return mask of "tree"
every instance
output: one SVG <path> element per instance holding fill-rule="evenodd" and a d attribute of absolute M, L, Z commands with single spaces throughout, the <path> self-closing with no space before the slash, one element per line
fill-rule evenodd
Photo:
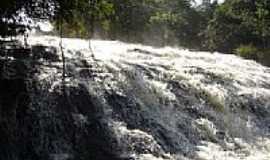
<path fill-rule="evenodd" d="M 263 48 L 265 49 L 265 48 L 269 47 L 270 43 L 269 44 L 270 32 L 270 1 L 266 0 L 262 0 L 255 2 L 256 7 L 255 18 L 255 23 L 253 23 L 253 24 L 257 31 L 256 34 L 258 34 L 262 39 Z"/>
<path fill-rule="evenodd" d="M 213 17 L 210 21 L 206 32 L 207 32 L 208 46 L 210 49 L 217 50 L 224 52 L 232 52 L 234 49 L 243 44 L 244 45 L 253 44 L 258 47 L 261 48 L 261 47 L 266 48 L 269 44 L 269 40 L 270 17 L 269 13 L 270 9 L 268 0 L 261 0 L 257 1 L 251 0 L 242 1 L 238 0 L 227 0 L 224 4 L 220 5 L 216 10 Z"/>
<path fill-rule="evenodd" d="M 23 34 L 29 26 L 25 23 L 23 17 L 19 15 L 23 13 L 25 14 L 31 18 L 37 18 L 41 19 L 48 18 L 53 15 L 52 14 L 51 10 L 52 0 L 37 1 L 33 0 L 1 0 L 0 3 L 0 36 L 4 37 L 9 36 L 11 36 L 19 34 Z"/>

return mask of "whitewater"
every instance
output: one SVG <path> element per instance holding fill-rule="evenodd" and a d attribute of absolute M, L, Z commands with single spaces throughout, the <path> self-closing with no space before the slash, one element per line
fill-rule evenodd
<path fill-rule="evenodd" d="M 270 68 L 261 65 L 252 60 L 245 60 L 235 55 L 193 51 L 187 49 L 168 47 L 159 48 L 137 44 L 131 44 L 118 41 L 91 40 L 92 53 L 89 47 L 89 40 L 64 38 L 62 42 L 66 60 L 66 67 L 65 83 L 67 91 L 69 106 L 77 106 L 77 109 L 71 111 L 72 123 L 81 128 L 86 128 L 93 120 L 93 112 L 98 114 L 101 118 L 94 119 L 105 126 L 105 129 L 94 132 L 91 136 L 95 138 L 100 132 L 109 137 L 108 149 L 105 144 L 102 148 L 120 159 L 151 160 L 264 160 L 270 160 Z M 39 49 L 32 49 L 31 52 L 48 54 L 55 50 L 56 60 L 51 62 L 43 58 L 39 59 L 39 71 L 34 74 L 41 86 L 46 84 L 42 91 L 47 93 L 38 100 L 44 108 L 52 118 L 55 114 L 50 114 L 56 104 L 43 102 L 53 101 L 46 95 L 60 91 L 59 87 L 62 83 L 62 71 L 61 52 L 59 47 L 60 37 L 41 35 L 43 36 L 31 36 L 27 39 L 29 46 L 41 46 L 46 47 L 43 52 Z M 75 158 L 76 152 L 70 147 L 62 146 L 71 146 L 68 140 L 62 140 L 61 143 L 55 143 L 57 147 L 47 152 L 53 160 L 62 160 Z M 84 103 L 79 101 L 88 97 L 80 92 L 75 94 L 74 88 L 84 87 L 93 104 Z M 98 111 L 91 109 L 92 104 L 103 111 Z M 46 131 L 42 138 L 45 142 Z"/>

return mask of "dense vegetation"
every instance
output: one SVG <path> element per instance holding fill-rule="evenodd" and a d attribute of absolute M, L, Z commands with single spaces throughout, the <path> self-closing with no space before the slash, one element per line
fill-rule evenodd
<path fill-rule="evenodd" d="M 200 50 L 220 51 L 226 53 L 234 53 L 247 58 L 254 59 L 270 66 L 270 0 L 226 0 L 223 4 L 218 4 L 217 1 L 203 0 L 202 5 L 194 5 L 194 1 L 190 0 L 88 0 L 45 0 L 41 1 L 29 0 L 1 0 L 0 5 L 0 35 L 4 36 L 16 34 L 24 32 L 25 26 L 18 22 L 21 19 L 15 18 L 22 10 L 31 17 L 46 18 L 50 19 L 65 37 L 73 37 L 90 38 L 94 36 L 103 38 L 114 39 L 119 39 L 124 41 L 144 43 L 161 46 L 166 45 L 177 45 L 189 48 Z"/>

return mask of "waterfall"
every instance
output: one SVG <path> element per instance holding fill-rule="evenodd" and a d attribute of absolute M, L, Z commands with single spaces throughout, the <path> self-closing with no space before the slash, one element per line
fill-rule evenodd
<path fill-rule="evenodd" d="M 110 160 L 108 159 L 163 160 L 201 159 L 210 160 L 240 160 L 270 159 L 270 69 L 250 60 L 245 60 L 234 55 L 190 51 L 186 49 L 169 47 L 159 48 L 137 44 L 130 44 L 118 41 L 91 40 L 94 57 L 88 47 L 88 40 L 63 38 L 63 47 L 66 58 L 66 85 L 67 89 L 66 98 L 62 96 L 61 89 L 61 58 L 58 44 L 60 39 L 53 36 L 30 36 L 28 42 L 31 47 L 31 55 L 36 57 L 34 63 L 26 58 L 21 61 L 27 66 L 25 71 L 29 78 L 25 82 L 29 83 L 27 89 L 28 101 L 22 118 L 12 114 L 17 120 L 9 120 L 22 127 L 23 132 L 15 128 L 16 132 L 27 135 L 17 137 L 15 141 L 25 145 L 21 147 L 8 146 L 11 153 L 5 153 L 5 159 L 12 160 L 25 158 L 23 159 L 50 159 L 54 160 L 85 159 Z M 18 106 L 14 109 L 19 115 L 21 111 Z M 17 60 L 11 58 L 10 63 Z M 30 140 L 20 140 L 26 137 Z"/>

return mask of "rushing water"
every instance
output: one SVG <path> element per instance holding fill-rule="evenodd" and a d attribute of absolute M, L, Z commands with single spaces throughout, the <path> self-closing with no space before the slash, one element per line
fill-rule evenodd
<path fill-rule="evenodd" d="M 89 49 L 89 41 L 78 39 L 63 39 L 63 48 L 66 59 L 66 69 L 67 73 L 65 81 L 68 88 L 83 86 L 92 97 L 96 97 L 96 104 L 102 111 L 101 120 L 109 132 L 113 144 L 111 151 L 118 157 L 142 160 L 185 159 L 226 160 L 270 160 L 270 69 L 250 60 L 245 60 L 234 55 L 227 55 L 218 53 L 194 52 L 188 50 L 168 47 L 158 48 L 136 44 L 129 44 L 117 41 L 91 40 L 92 53 Z M 55 92 L 61 83 L 62 67 L 61 61 L 50 62 L 40 59 L 43 65 L 37 75 L 40 84 L 47 84 L 45 91 L 49 92 Z M 61 58 L 59 47 L 60 38 L 49 36 L 30 36 L 28 42 L 31 46 L 38 45 L 55 47 L 59 58 Z M 91 122 L 90 114 L 86 114 L 78 108 L 72 115 L 76 125 L 83 126 Z M 55 154 L 51 154 L 52 159 L 57 160 L 67 159 L 73 157 L 72 153 L 67 153 L 70 149 L 64 149 L 59 142 Z M 72 106 L 77 105 L 76 98 L 66 100 Z M 49 101 L 47 95 L 39 98 Z M 87 110 L 88 104 L 83 102 L 84 108 Z M 80 100 L 84 98 L 79 93 Z M 72 90 L 70 90 L 68 94 L 72 94 Z M 49 108 L 50 104 L 44 106 Z M 39 52 L 34 50 L 31 52 Z"/>

